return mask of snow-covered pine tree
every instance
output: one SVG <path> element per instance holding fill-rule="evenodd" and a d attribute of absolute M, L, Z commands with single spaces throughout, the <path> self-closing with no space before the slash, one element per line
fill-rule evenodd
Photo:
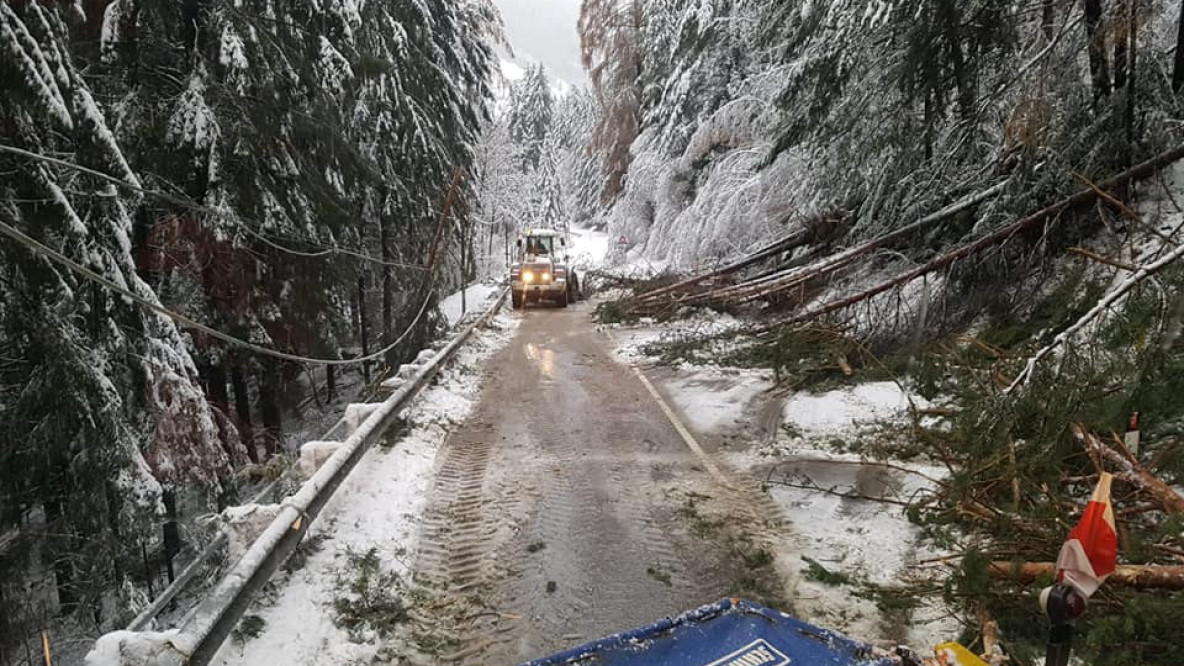
<path fill-rule="evenodd" d="M 162 484 L 201 484 L 213 489 L 230 474 L 230 457 L 219 441 L 219 424 L 204 400 L 185 343 L 172 323 L 35 252 L 29 245 L 7 237 L 0 241 L 0 446 L 0 502 L 6 507 L 3 526 L 29 527 L 0 558 L 0 580 L 20 584 L 28 571 L 52 570 L 57 593 L 47 598 L 26 599 L 23 610 L 36 614 L 87 609 L 77 620 L 102 629 L 112 628 L 130 600 L 117 598 L 142 549 L 157 538 L 154 518 L 161 510 Z M 78 165 L 112 175 L 130 186 L 140 185 L 70 55 L 68 37 L 67 10 L 40 3 L 2 3 L 0 9 L 0 80 L 6 93 L 0 99 L 0 143 L 43 155 L 65 155 Z M 141 202 L 111 183 L 70 169 L 7 154 L 0 156 L 0 221 L 149 301 L 157 298 L 136 272 L 132 254 L 132 218 Z"/>
<path fill-rule="evenodd" d="M 544 158 L 544 145 L 552 125 L 554 114 L 554 101 L 550 83 L 544 67 L 540 64 L 529 67 L 525 77 L 514 84 L 509 113 L 509 127 L 511 138 L 520 146 L 521 167 L 524 172 L 539 170 Z"/>
<path fill-rule="evenodd" d="M 108 6 L 101 54 L 109 71 L 95 70 L 107 80 L 136 80 L 117 96 L 120 134 L 133 149 L 132 161 L 167 182 L 182 183 L 188 195 L 219 213 L 163 206 L 143 223 L 159 235 L 177 225 L 183 227 L 162 240 L 140 233 L 145 245 L 163 246 L 161 257 L 190 256 L 186 265 L 156 266 L 160 290 L 171 303 L 216 326 L 265 344 L 308 355 L 331 356 L 362 334 L 371 349 L 392 338 L 401 322 L 414 320 L 423 302 L 421 272 L 397 267 L 422 262 L 433 237 L 440 202 L 456 167 L 465 167 L 488 91 L 489 39 L 498 29 L 496 14 L 487 2 L 444 3 L 286 4 L 266 0 L 250 13 L 229 2 L 135 4 L 139 0 L 121 0 Z M 277 387 L 284 368 L 211 345 L 202 350 L 212 387 L 225 387 L 223 365 L 229 365 L 232 377 L 255 374 L 263 426 L 277 435 L 280 427 Z M 428 316 L 389 361 L 415 351 L 434 328 Z M 129 12 L 135 12 L 136 30 L 119 29 Z M 239 418 L 247 424 L 251 409 L 237 398 Z M 170 242 L 195 250 L 188 255 L 170 250 Z M 151 75 L 162 70 L 187 72 L 185 77 Z M 356 261 L 357 253 L 378 258 L 378 262 Z M 354 320 L 365 326 L 350 335 Z M 382 316 L 377 327 L 369 315 Z"/>
<path fill-rule="evenodd" d="M 352 342 L 349 323 L 369 299 L 386 301 L 387 331 L 408 326 L 436 284 L 413 266 L 423 262 L 435 235 L 439 209 L 454 170 L 467 171 L 490 95 L 491 40 L 500 30 L 498 14 L 486 0 L 343 3 L 207 0 L 149 4 L 140 0 L 88 0 L 68 39 L 61 11 L 40 3 L 1 4 L 0 73 L 4 82 L 0 143 L 72 159 L 150 190 L 143 198 L 65 168 L 34 165 L 6 154 L 0 178 L 0 221 L 24 230 L 149 299 L 155 288 L 169 306 L 228 333 L 290 352 L 327 357 Z M 2 525 L 47 518 L 64 542 L 4 564 L 6 581 L 43 564 L 57 568 L 62 603 L 101 610 L 104 623 L 130 605 L 98 603 L 105 591 L 117 590 L 131 549 L 157 550 L 138 527 L 157 512 L 161 481 L 182 488 L 190 515 L 221 494 L 218 484 L 245 455 L 227 419 L 231 401 L 248 437 L 253 424 L 279 429 L 285 364 L 230 349 L 201 336 L 183 340 L 169 323 L 67 273 L 6 239 L 0 242 L 0 422 L 13 437 L 0 444 Z M 401 354 L 414 353 L 433 329 L 434 319 L 419 319 Z M 383 276 L 379 288 L 353 300 L 359 276 L 372 267 Z M 462 186 L 453 214 L 467 215 L 472 189 Z M 194 351 L 212 411 L 203 399 L 187 349 Z"/>
<path fill-rule="evenodd" d="M 565 229 L 569 226 L 564 207 L 564 194 L 559 175 L 559 164 L 561 157 L 560 146 L 553 133 L 549 133 L 543 144 L 539 166 L 537 170 L 531 196 L 532 225 L 545 228 Z"/>
<path fill-rule="evenodd" d="M 388 260 L 420 265 L 429 260 L 442 208 L 455 173 L 461 171 L 461 186 L 442 234 L 471 224 L 467 219 L 454 226 L 453 217 L 467 218 L 474 206 L 475 185 L 470 174 L 481 126 L 488 118 L 494 57 L 491 45 L 500 38 L 500 18 L 488 0 L 412 3 L 387 0 L 367 4 L 362 37 L 371 46 L 364 50 L 365 74 L 360 76 L 352 113 L 357 142 L 375 164 L 380 181 L 369 194 L 376 196 L 372 214 L 363 216 L 360 224 L 375 227 L 364 233 L 381 244 L 379 249 Z M 410 323 L 436 289 L 456 286 L 457 267 L 438 266 L 440 278 L 431 280 L 421 271 L 392 272 L 389 265 L 382 267 L 383 341 L 389 343 L 401 331 L 400 322 Z M 388 359 L 393 363 L 404 360 L 427 344 L 440 320 L 426 316 Z M 435 259 L 443 265 L 449 258 L 441 251 Z"/>
<path fill-rule="evenodd" d="M 560 152 L 558 175 L 564 199 L 563 208 L 570 217 L 571 223 L 581 226 L 595 226 L 603 210 L 600 197 L 604 187 L 604 182 L 597 154 L 593 147 L 595 126 L 599 112 L 595 96 L 589 90 L 579 89 L 571 92 L 558 102 L 553 131 L 556 135 L 557 147 Z"/>

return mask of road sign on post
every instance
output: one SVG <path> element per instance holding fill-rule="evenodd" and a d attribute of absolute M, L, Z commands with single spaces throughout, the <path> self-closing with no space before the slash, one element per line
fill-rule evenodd
<path fill-rule="evenodd" d="M 629 245 L 629 242 L 625 235 L 621 235 L 623 236 L 620 236 L 617 242 L 618 247 L 619 246 L 625 246 Z"/>

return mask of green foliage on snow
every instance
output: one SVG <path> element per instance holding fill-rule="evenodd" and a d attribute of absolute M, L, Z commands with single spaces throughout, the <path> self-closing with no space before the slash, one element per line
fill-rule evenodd
<path fill-rule="evenodd" d="M 832 586 L 845 585 L 851 583 L 851 578 L 846 574 L 841 572 L 829 570 L 815 560 L 803 555 L 801 559 L 806 563 L 806 567 L 802 575 L 808 580 Z"/>
<path fill-rule="evenodd" d="M 376 547 L 363 553 L 347 552 L 345 567 L 338 573 L 337 586 L 337 596 L 333 602 L 334 620 L 338 626 L 348 631 L 351 639 L 356 642 L 369 642 L 367 636 L 388 637 L 409 618 L 405 599 L 406 587 L 400 576 L 384 564 Z"/>
<path fill-rule="evenodd" d="M 232 632 L 232 637 L 235 642 L 242 644 L 261 635 L 266 627 L 266 622 L 260 615 L 249 614 L 243 616 Z"/>

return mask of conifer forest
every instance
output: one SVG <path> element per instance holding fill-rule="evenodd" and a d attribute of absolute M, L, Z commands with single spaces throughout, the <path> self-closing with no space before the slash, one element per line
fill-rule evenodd
<path fill-rule="evenodd" d="M 0 0 L 0 665 L 166 663 L 104 660 L 95 640 L 130 626 L 164 632 L 183 624 L 246 550 L 227 524 L 258 507 L 281 511 L 318 472 L 306 443 L 340 442 L 433 356 L 496 294 L 514 290 L 530 229 L 555 230 L 584 291 L 562 315 L 620 348 L 589 365 L 620 363 L 649 373 L 721 467 L 782 513 L 792 547 L 738 535 L 719 549 L 760 583 L 728 590 L 877 645 L 908 644 L 927 657 L 936 634 L 968 646 L 990 666 L 1043 664 L 1049 622 L 1034 595 L 1063 579 L 1062 544 L 1111 477 L 1116 566 L 1075 626 L 1074 663 L 1093 666 L 1184 664 L 1184 110 L 1184 1 L 1146 0 L 570 0 L 576 19 L 552 29 L 571 44 L 586 78 L 566 81 L 513 37 L 508 0 Z M 495 603 L 441 615 L 448 586 L 422 583 L 415 541 L 383 580 L 383 553 L 344 554 L 366 585 L 325 582 L 340 598 L 324 608 L 344 637 L 377 646 L 361 660 L 276 656 L 276 663 L 501 663 L 501 653 L 466 649 L 475 629 L 450 618 L 530 614 Z M 821 557 L 815 530 L 804 504 L 824 496 L 891 514 L 910 545 L 904 564 L 885 574 L 867 545 Z M 855 396 L 872 384 L 904 395 L 897 419 L 874 420 L 870 401 L 820 435 L 793 408 L 833 414 L 833 395 Z M 685 517 L 694 544 L 745 529 L 745 519 L 696 514 L 725 493 L 702 490 L 660 517 Z M 510 371 L 495 354 L 425 379 L 426 392 L 470 380 L 478 406 Z M 707 393 L 681 404 L 675 378 L 708 370 L 751 385 L 747 403 Z M 447 437 L 472 430 L 465 414 L 441 421 L 420 494 L 436 498 L 447 483 Z M 541 307 L 512 308 L 475 327 L 508 327 L 510 337 L 565 320 Z M 726 434 L 696 425 L 696 412 L 725 403 L 743 426 Z M 431 420 L 422 415 L 384 422 L 372 455 Z M 843 485 L 826 465 L 853 465 L 900 482 Z M 339 525 L 306 535 L 281 570 L 302 566 Z M 693 564 L 645 573 L 675 591 Z M 250 644 L 247 620 L 266 615 L 249 609 L 226 641 Z M 392 511 L 431 524 L 430 500 Z M 541 541 L 512 552 L 547 555 L 559 546 Z M 187 588 L 158 609 L 152 606 L 180 578 Z M 279 582 L 261 594 L 277 604 Z"/>

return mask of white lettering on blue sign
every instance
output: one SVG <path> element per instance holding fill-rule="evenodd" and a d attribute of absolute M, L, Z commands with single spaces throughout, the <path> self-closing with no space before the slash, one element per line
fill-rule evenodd
<path fill-rule="evenodd" d="M 786 666 L 790 665 L 790 659 L 763 639 L 759 639 L 721 658 L 711 662 L 704 666 Z"/>

